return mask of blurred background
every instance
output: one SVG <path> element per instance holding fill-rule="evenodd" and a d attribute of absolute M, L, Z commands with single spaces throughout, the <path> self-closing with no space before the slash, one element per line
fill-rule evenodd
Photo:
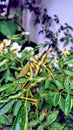
<path fill-rule="evenodd" d="M 2 16 L 6 16 L 8 19 L 12 19 L 15 18 L 16 20 L 22 27 L 25 31 L 30 33 L 30 40 L 38 44 L 40 43 L 44 43 L 45 41 L 49 41 L 49 38 L 47 37 L 45 37 L 45 28 L 50 27 L 53 32 L 58 33 L 57 30 L 59 30 L 60 25 L 64 25 L 66 23 L 72 27 L 73 25 L 73 0 L 0 0 L 0 13 Z M 58 42 L 59 45 L 57 46 L 61 49 L 63 49 L 63 43 Z M 58 17 L 59 19 L 59 24 L 56 23 L 58 22 L 54 22 L 54 19 Z M 46 18 L 42 16 L 44 16 L 45 15 L 49 20 L 49 22 L 48 21 L 48 20 L 45 20 L 43 24 L 42 20 Z M 70 43 L 67 47 L 68 50 L 72 44 Z M 60 33 L 59 38 L 63 36 L 63 33 Z M 46 23 L 49 23 L 49 24 L 50 25 L 46 25 Z M 73 32 L 71 32 L 71 35 L 73 35 Z M 40 30 L 44 30 L 43 32 Z"/>

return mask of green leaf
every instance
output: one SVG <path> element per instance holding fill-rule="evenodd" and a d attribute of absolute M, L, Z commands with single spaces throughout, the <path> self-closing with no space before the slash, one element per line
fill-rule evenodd
<path fill-rule="evenodd" d="M 35 120 L 31 119 L 33 120 L 29 122 L 28 126 L 31 127 L 35 126 L 40 122 L 37 120 Z"/>
<path fill-rule="evenodd" d="M 66 65 L 70 64 L 73 64 L 73 58 L 71 59 L 69 59 L 64 62 L 64 65 L 68 64 Z"/>
<path fill-rule="evenodd" d="M 6 124 L 7 126 L 10 122 L 7 116 L 5 115 L 1 115 L 0 118 L 0 122 L 5 125 Z"/>
<path fill-rule="evenodd" d="M 65 130 L 69 130 L 68 126 L 63 129 Z M 72 130 L 72 129 L 71 128 L 71 130 Z"/>
<path fill-rule="evenodd" d="M 13 122 L 13 118 L 14 116 L 12 112 L 10 113 L 9 114 L 8 112 L 7 117 L 10 123 L 8 124 L 12 124 Z"/>
<path fill-rule="evenodd" d="M 12 100 L 2 106 L 0 109 L 0 115 L 2 115 L 6 113 L 10 110 L 10 107 L 11 109 L 14 103 L 14 101 Z"/>
<path fill-rule="evenodd" d="M 64 112 L 65 108 L 65 99 L 61 96 L 60 95 L 59 105 L 60 109 Z"/>
<path fill-rule="evenodd" d="M 68 54 L 68 60 L 73 58 L 73 52 L 71 51 L 69 56 Z"/>
<path fill-rule="evenodd" d="M 55 83 L 59 89 L 63 89 L 63 83 L 62 82 L 58 80 L 54 80 Z"/>
<path fill-rule="evenodd" d="M 73 72 L 69 70 L 66 70 L 64 71 L 65 73 L 66 74 L 70 76 L 73 76 Z"/>
<path fill-rule="evenodd" d="M 49 87 L 49 89 L 51 89 L 57 91 L 57 87 L 51 80 Z"/>
<path fill-rule="evenodd" d="M 59 105 L 61 109 L 64 113 L 66 115 L 68 115 L 70 113 L 72 106 L 72 101 L 70 96 L 68 94 L 65 99 L 61 96 L 59 103 Z"/>
<path fill-rule="evenodd" d="M 52 124 L 50 130 L 64 130 L 64 126 L 56 122 Z"/>
<path fill-rule="evenodd" d="M 53 105 L 56 106 L 58 105 L 60 96 L 60 93 L 59 92 L 55 94 L 53 100 Z"/>
<path fill-rule="evenodd" d="M 0 128 L 2 128 L 2 126 L 3 126 L 1 122 L 0 123 Z"/>
<path fill-rule="evenodd" d="M 14 81 L 14 83 L 19 83 L 17 84 L 25 83 L 29 81 L 29 78 L 19 78 L 19 79 Z"/>
<path fill-rule="evenodd" d="M 62 58 L 58 60 L 58 65 L 61 70 L 63 66 L 63 59 Z"/>
<path fill-rule="evenodd" d="M 10 37 L 15 33 L 17 29 L 17 25 L 12 21 L 4 21 L 0 22 L 0 29 L 1 33 L 8 37 L 8 38 L 12 38 Z"/>
<path fill-rule="evenodd" d="M 47 126 L 51 125 L 56 119 L 58 114 L 58 111 L 55 111 L 53 112 L 47 116 L 47 120 L 45 124 L 43 125 Z"/>
<path fill-rule="evenodd" d="M 3 59 L 5 60 L 0 61 L 0 67 L 1 67 L 5 64 L 7 64 L 5 63 L 9 61 L 7 59 Z"/>
<path fill-rule="evenodd" d="M 13 110 L 14 111 L 14 115 L 17 115 L 20 108 L 22 104 L 22 101 L 20 101 L 16 102 L 16 103 Z"/>
<path fill-rule="evenodd" d="M 11 73 L 9 69 L 7 69 L 4 74 L 5 79 L 5 83 L 7 83 L 9 81 L 13 81 L 13 79 L 15 78 L 11 77 Z"/>
<path fill-rule="evenodd" d="M 64 82 L 65 87 L 65 91 L 68 93 L 72 92 L 71 91 L 71 86 L 69 80 L 66 79 Z"/>
<path fill-rule="evenodd" d="M 39 119 L 41 122 L 44 118 L 44 113 L 42 113 L 39 118 Z"/>
<path fill-rule="evenodd" d="M 45 106 L 46 108 L 47 104 L 49 106 L 48 109 L 50 111 L 52 109 L 53 103 L 54 92 L 49 92 L 49 90 L 46 94 L 45 99 L 47 103 Z"/>
<path fill-rule="evenodd" d="M 14 123 L 12 129 L 13 130 L 26 130 L 28 129 L 24 129 L 24 124 L 25 126 L 24 122 L 25 118 L 24 105 L 22 105 L 14 121 Z"/>
<path fill-rule="evenodd" d="M 44 130 L 43 125 L 44 124 L 40 125 L 37 129 L 38 130 Z"/>
<path fill-rule="evenodd" d="M 71 99 L 69 95 L 67 95 L 65 99 L 65 115 L 68 115 L 70 113 L 71 109 Z"/>
<path fill-rule="evenodd" d="M 48 88 L 49 88 L 50 81 L 47 79 L 45 82 L 45 89 Z"/>
<path fill-rule="evenodd" d="M 6 84 L 1 87 L 0 88 L 0 92 L 4 91 L 14 86 L 12 85 L 14 84 L 9 83 L 7 84 Z"/>
<path fill-rule="evenodd" d="M 24 130 L 28 130 L 28 116 L 27 105 L 27 101 L 25 101 L 24 108 L 24 113 L 25 117 L 24 124 Z"/>
<path fill-rule="evenodd" d="M 4 77 L 9 77 L 10 75 L 10 71 L 11 70 L 7 69 L 4 75 L 6 76 Z"/>
<path fill-rule="evenodd" d="M 5 78 L 5 83 L 12 82 L 14 81 L 14 77 L 12 76 L 8 77 L 10 76 L 6 77 Z"/>

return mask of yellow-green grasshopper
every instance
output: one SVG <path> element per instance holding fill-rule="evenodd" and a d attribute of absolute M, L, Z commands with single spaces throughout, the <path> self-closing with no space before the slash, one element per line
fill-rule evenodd
<path fill-rule="evenodd" d="M 51 69 L 46 67 L 46 65 L 45 65 L 48 61 L 47 55 L 49 48 L 48 47 L 41 53 L 39 53 L 33 57 L 31 57 L 25 65 L 23 69 L 21 71 L 18 76 L 18 78 L 26 76 L 28 73 L 29 71 L 30 80 L 32 80 L 36 75 L 37 77 L 37 75 L 42 67 L 46 69 L 51 76 L 53 78 L 54 78 L 54 74 L 53 76 Z"/>

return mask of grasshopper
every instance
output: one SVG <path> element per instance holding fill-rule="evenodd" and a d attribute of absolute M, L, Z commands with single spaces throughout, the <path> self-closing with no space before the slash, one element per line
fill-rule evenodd
<path fill-rule="evenodd" d="M 26 63 L 24 67 L 20 72 L 18 76 L 18 78 L 23 77 L 26 75 L 27 75 L 28 71 L 30 74 L 30 80 L 31 80 L 36 76 L 37 76 L 39 72 L 42 67 L 46 69 L 53 79 L 54 77 L 53 73 L 52 75 L 52 71 L 49 67 L 48 69 L 45 64 L 48 62 L 47 54 L 49 49 L 49 47 L 47 48 L 41 53 L 39 53 L 33 57 L 30 57 L 30 58 L 27 63 Z"/>

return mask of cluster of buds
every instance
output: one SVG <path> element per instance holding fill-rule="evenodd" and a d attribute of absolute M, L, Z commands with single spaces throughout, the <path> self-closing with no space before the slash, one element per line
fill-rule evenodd
<path fill-rule="evenodd" d="M 67 51 L 65 47 L 64 51 L 62 51 L 61 55 L 64 55 L 66 58 L 66 56 L 71 54 L 70 53 L 68 50 Z"/>
<path fill-rule="evenodd" d="M 12 51 L 15 54 L 15 56 L 19 57 L 19 58 L 23 55 L 19 51 L 20 51 L 21 47 L 17 42 L 13 42 L 12 45 L 11 45 L 11 40 L 8 39 L 4 39 L 0 45 L 0 53 L 2 53 L 3 51 L 6 51 L 7 52 L 7 48 L 5 47 L 10 46 L 10 51 Z M 11 46 L 10 45 L 11 45 Z"/>
<path fill-rule="evenodd" d="M 11 40 L 5 39 L 4 39 L 0 45 L 0 53 L 4 51 L 5 48 L 11 44 Z"/>
<path fill-rule="evenodd" d="M 6 46 L 10 45 L 11 41 L 12 40 L 4 39 L 0 45 L 0 53 L 3 52 Z"/>

